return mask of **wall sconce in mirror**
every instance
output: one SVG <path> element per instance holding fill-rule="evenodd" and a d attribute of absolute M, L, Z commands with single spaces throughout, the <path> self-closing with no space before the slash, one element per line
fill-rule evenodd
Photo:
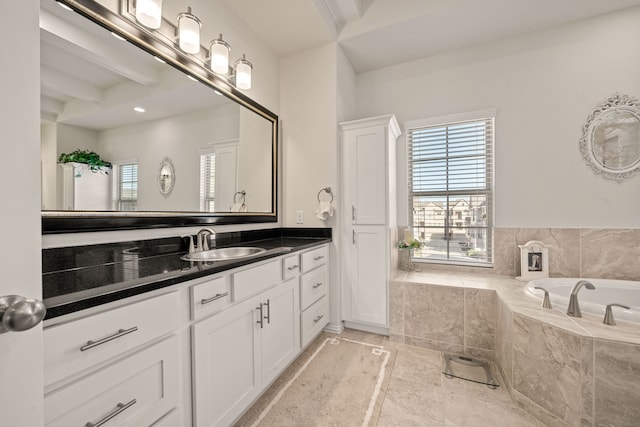
<path fill-rule="evenodd" d="M 144 30 L 158 36 L 167 41 L 171 45 L 176 46 L 184 53 L 192 55 L 191 59 L 196 61 L 203 65 L 207 64 L 209 69 L 239 89 L 247 90 L 252 88 L 252 64 L 246 58 L 245 54 L 235 62 L 232 69 L 229 62 L 229 56 L 231 48 L 230 44 L 223 39 L 221 33 L 219 38 L 211 41 L 208 50 L 201 45 L 201 34 L 202 23 L 199 18 L 192 13 L 191 7 L 187 7 L 187 12 L 178 14 L 176 24 L 162 18 L 162 0 L 121 0 L 121 15 L 129 21 Z"/>
<path fill-rule="evenodd" d="M 640 170 L 640 105 L 637 99 L 626 95 L 616 93 L 598 105 L 590 114 L 586 123 L 583 127 L 583 135 L 580 141 L 580 149 L 584 158 L 596 173 L 608 179 L 620 181 L 630 177 Z"/>
<path fill-rule="evenodd" d="M 172 161 L 168 157 L 162 158 L 159 168 L 158 177 L 159 191 L 164 197 L 168 197 L 171 193 L 175 185 L 175 169 Z"/>

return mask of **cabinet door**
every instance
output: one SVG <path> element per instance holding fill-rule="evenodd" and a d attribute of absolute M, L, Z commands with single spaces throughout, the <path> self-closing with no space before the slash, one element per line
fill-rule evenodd
<path fill-rule="evenodd" d="M 195 422 L 197 427 L 222 426 L 230 425 L 259 394 L 262 387 L 260 358 L 260 325 L 256 323 L 259 319 L 260 297 L 254 297 L 218 314 L 199 322 L 193 326 L 193 371 Z"/>
<path fill-rule="evenodd" d="M 388 270 L 386 227 L 382 226 L 355 226 L 354 231 L 354 243 L 350 252 L 351 264 L 350 284 L 351 298 L 351 320 L 369 323 L 387 327 L 387 287 Z"/>
<path fill-rule="evenodd" d="M 299 292 L 298 278 L 294 278 L 262 294 L 263 312 L 263 326 L 261 330 L 262 360 L 262 378 L 265 386 L 271 382 L 298 354 L 300 347 Z"/>
<path fill-rule="evenodd" d="M 346 200 L 352 205 L 344 207 L 352 211 L 346 214 L 351 216 L 353 224 L 385 224 L 386 220 L 387 176 L 387 167 L 385 131 L 385 127 L 379 126 L 349 131 L 345 134 L 346 154 L 344 174 L 347 193 Z"/>

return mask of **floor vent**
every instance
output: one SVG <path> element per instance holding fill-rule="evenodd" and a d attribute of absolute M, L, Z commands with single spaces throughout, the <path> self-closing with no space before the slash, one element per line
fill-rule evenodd
<path fill-rule="evenodd" d="M 444 353 L 444 366 L 443 373 L 445 377 L 449 379 L 456 378 L 464 380 L 487 385 L 490 389 L 496 389 L 500 385 L 494 380 L 489 363 L 486 361 L 467 356 Z"/>

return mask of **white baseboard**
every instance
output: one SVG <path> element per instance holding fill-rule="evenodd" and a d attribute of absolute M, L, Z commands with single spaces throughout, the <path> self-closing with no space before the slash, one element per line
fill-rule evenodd
<path fill-rule="evenodd" d="M 344 321 L 344 325 L 346 328 L 358 330 L 389 336 L 389 327 L 372 325 L 368 324 L 348 321 Z"/>

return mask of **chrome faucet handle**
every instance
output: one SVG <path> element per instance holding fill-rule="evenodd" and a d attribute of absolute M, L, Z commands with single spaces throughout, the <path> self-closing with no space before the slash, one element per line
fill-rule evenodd
<path fill-rule="evenodd" d="M 536 286 L 535 289 L 538 289 L 544 291 L 544 295 L 542 307 L 546 309 L 552 309 L 552 305 L 550 300 L 549 293 L 545 288 L 540 287 Z"/>
<path fill-rule="evenodd" d="M 606 306 L 605 315 L 603 321 L 604 324 L 609 325 L 616 325 L 612 310 L 612 306 L 622 307 L 623 308 L 628 310 L 631 308 L 628 306 L 617 303 L 611 303 L 613 304 L 609 304 Z"/>
<path fill-rule="evenodd" d="M 182 235 L 181 238 L 187 238 L 189 239 L 188 248 L 188 252 L 189 254 L 193 254 L 195 252 L 195 248 L 194 243 L 193 236 L 189 235 Z"/>

